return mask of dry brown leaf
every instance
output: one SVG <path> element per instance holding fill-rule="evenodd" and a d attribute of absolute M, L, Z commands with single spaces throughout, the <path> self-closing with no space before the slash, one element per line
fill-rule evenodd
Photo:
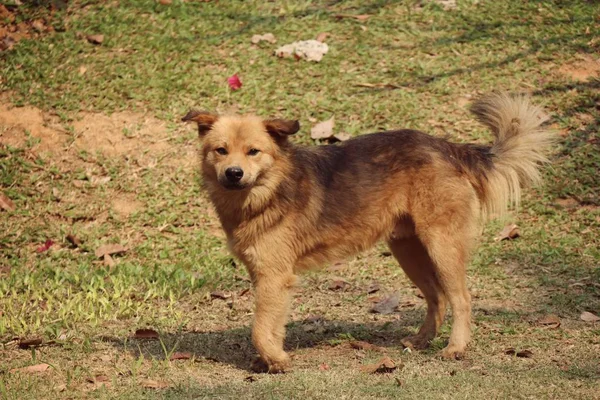
<path fill-rule="evenodd" d="M 316 140 L 319 139 L 327 139 L 333 137 L 333 130 L 335 123 L 335 117 L 333 117 L 328 120 L 321 122 L 317 124 L 311 128 L 311 138 Z"/>
<path fill-rule="evenodd" d="M 105 254 L 103 258 L 104 265 L 105 265 L 110 268 L 114 267 L 116 264 L 114 260 L 109 254 Z"/>
<path fill-rule="evenodd" d="M 352 137 L 351 134 L 345 132 L 341 132 L 339 133 L 334 135 L 333 138 L 339 141 L 344 141 L 348 140 Z"/>
<path fill-rule="evenodd" d="M 188 352 L 174 352 L 169 359 L 172 361 L 175 360 L 187 360 L 192 358 L 192 354 Z"/>
<path fill-rule="evenodd" d="M 43 338 L 37 337 L 35 338 L 25 339 L 21 339 L 18 344 L 18 347 L 22 349 L 28 349 L 32 347 L 40 346 L 43 342 Z"/>
<path fill-rule="evenodd" d="M 211 298 L 216 299 L 220 299 L 225 300 L 231 297 L 231 295 L 232 294 L 221 291 L 214 291 L 210 293 Z"/>
<path fill-rule="evenodd" d="M 50 366 L 51 365 L 44 363 L 40 363 L 42 364 L 38 364 L 26 367 L 12 369 L 8 372 L 14 373 L 16 372 L 33 373 L 38 373 L 45 372 Z"/>
<path fill-rule="evenodd" d="M 514 239 L 519 237 L 520 235 L 519 229 L 517 225 L 510 223 L 512 224 L 507 224 L 494 240 L 499 241 L 510 239 Z"/>
<path fill-rule="evenodd" d="M 81 76 L 85 74 L 87 70 L 87 67 L 83 65 L 81 65 L 78 70 L 79 75 Z"/>
<path fill-rule="evenodd" d="M 96 257 L 101 258 L 102 258 L 106 255 L 121 254 L 126 252 L 127 250 L 126 248 L 119 244 L 107 244 L 99 247 L 95 252 Z"/>
<path fill-rule="evenodd" d="M 370 18 L 370 15 L 362 14 L 363 15 L 344 14 L 338 14 L 334 16 L 336 17 L 334 18 L 341 19 L 346 18 L 355 19 L 359 21 L 365 21 Z"/>
<path fill-rule="evenodd" d="M 72 234 L 68 234 L 66 237 L 66 239 L 71 245 L 75 247 L 79 247 L 82 245 L 82 241 L 78 238 Z"/>
<path fill-rule="evenodd" d="M 399 89 L 402 87 L 397 85 L 389 83 L 379 83 L 375 84 L 367 83 L 358 83 L 353 86 L 361 87 L 374 88 Z"/>
<path fill-rule="evenodd" d="M 331 290 L 335 291 L 339 290 L 343 290 L 350 286 L 349 282 L 345 280 L 342 278 L 336 278 L 329 284 L 328 289 Z"/>
<path fill-rule="evenodd" d="M 172 4 L 172 0 L 158 0 L 158 3 L 162 5 L 170 5 Z"/>
<path fill-rule="evenodd" d="M 580 319 L 586 322 L 596 322 L 600 321 L 600 317 L 592 313 L 585 311 L 580 315 Z"/>
<path fill-rule="evenodd" d="M 505 350 L 505 354 L 510 355 L 515 355 L 520 358 L 529 358 L 533 357 L 533 352 L 530 350 L 522 350 L 517 352 L 515 348 L 509 348 Z"/>
<path fill-rule="evenodd" d="M 372 283 L 367 289 L 367 293 L 370 294 L 372 294 L 378 292 L 380 289 L 380 285 L 377 283 Z"/>
<path fill-rule="evenodd" d="M 104 35 L 100 34 L 95 34 L 97 35 L 89 35 L 86 37 L 87 41 L 93 44 L 99 45 L 103 43 L 104 39 Z"/>
<path fill-rule="evenodd" d="M 384 299 L 373 306 L 370 311 L 373 313 L 388 314 L 393 313 L 399 305 L 399 297 L 397 293 L 395 293 L 390 295 Z"/>
<path fill-rule="evenodd" d="M 277 40 L 276 40 L 275 36 L 271 33 L 265 33 L 267 34 L 259 35 L 261 34 L 256 34 L 252 36 L 251 41 L 253 44 L 257 44 L 261 42 L 261 41 L 265 41 L 271 43 L 276 43 Z"/>
<path fill-rule="evenodd" d="M 329 365 L 325 363 L 322 363 L 319 367 L 319 368 L 321 371 L 325 371 L 330 369 Z"/>
<path fill-rule="evenodd" d="M 148 379 L 141 381 L 141 386 L 145 388 L 156 389 L 163 389 L 169 387 L 169 384 L 163 381 L 159 381 Z"/>
<path fill-rule="evenodd" d="M 15 210 L 15 206 L 12 200 L 5 195 L 4 193 L 0 192 L 0 207 L 5 210 L 8 211 L 13 211 Z"/>
<path fill-rule="evenodd" d="M 393 360 L 386 356 L 377 362 L 373 364 L 365 365 L 361 367 L 361 371 L 371 374 L 376 373 L 388 373 L 392 372 L 398 368 L 397 364 Z"/>
<path fill-rule="evenodd" d="M 538 320 L 538 323 L 541 325 L 547 326 L 552 329 L 557 328 L 561 325 L 561 322 L 559 318 L 555 315 L 547 315 Z"/>
<path fill-rule="evenodd" d="M 522 358 L 529 358 L 533 357 L 533 352 L 530 350 L 523 350 L 516 353 L 516 356 Z"/>
<path fill-rule="evenodd" d="M 322 32 L 317 35 L 316 40 L 320 42 L 325 42 L 325 41 L 330 35 L 330 34 L 326 32 Z"/>
<path fill-rule="evenodd" d="M 158 339 L 159 335 L 155 330 L 151 329 L 139 329 L 135 331 L 135 332 L 132 336 L 132 338 L 139 339 Z"/>
<path fill-rule="evenodd" d="M 39 20 L 34 20 L 31 24 L 32 27 L 38 32 L 43 32 L 46 28 L 43 21 L 38 19 Z"/>
<path fill-rule="evenodd" d="M 372 344 L 364 341 L 353 341 L 349 343 L 351 347 L 358 350 L 373 351 L 385 352 L 385 349 L 381 347 Z"/>

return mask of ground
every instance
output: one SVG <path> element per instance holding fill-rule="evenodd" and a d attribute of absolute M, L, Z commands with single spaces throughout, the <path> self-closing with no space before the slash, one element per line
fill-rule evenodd
<path fill-rule="evenodd" d="M 50 7 L 33 9 L 3 1 L 0 62 L 0 192 L 13 203 L 0 209 L 0 397 L 9 399 L 46 398 L 240 398 L 381 398 L 600 398 L 600 323 L 581 320 L 583 311 L 600 316 L 600 184 L 597 176 L 600 165 L 599 6 L 594 2 L 459 1 L 454 9 L 429 1 L 234 2 L 137 0 L 126 2 L 50 1 Z M 449 335 L 448 323 L 428 351 L 404 351 L 399 339 L 415 331 L 424 316 L 424 302 L 383 246 L 304 276 L 295 296 L 286 348 L 293 354 L 294 371 L 283 375 L 253 374 L 249 368 L 255 354 L 249 339 L 253 297 L 244 267 L 230 257 L 213 210 L 202 193 L 197 165 L 198 133 L 178 120 L 192 107 L 222 112 L 254 112 L 260 115 L 299 119 L 302 127 L 296 141 L 311 146 L 310 127 L 335 115 L 335 132 L 354 136 L 382 129 L 415 128 L 460 142 L 488 143 L 492 137 L 468 113 L 468 104 L 476 95 L 495 89 L 526 92 L 545 107 L 561 137 L 542 187 L 527 189 L 523 205 L 506 220 L 486 223 L 469 269 L 469 284 L 473 297 L 473 341 L 465 358 L 454 363 L 437 358 Z M 276 46 L 316 37 L 325 32 L 329 51 L 320 63 L 274 57 Z M 398 309 L 390 314 L 371 314 L 371 306 L 395 292 L 400 298 Z M 399 367 L 390 372 L 370 374 L 360 368 L 388 355 Z M 519 225 L 520 238 L 496 242 L 495 238 L 508 221 Z M 105 244 L 121 244 L 121 252 L 108 257 L 94 254 Z M 278 43 L 251 44 L 252 34 L 273 33 Z M 237 73 L 243 86 L 234 92 L 226 81 Z M 48 363 L 43 373 L 18 369 Z M 150 329 L 145 340 L 137 329 Z M 367 349 L 356 340 L 376 345 Z"/>

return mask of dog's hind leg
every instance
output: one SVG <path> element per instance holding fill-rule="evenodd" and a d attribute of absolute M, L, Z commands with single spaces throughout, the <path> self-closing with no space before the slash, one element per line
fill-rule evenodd
<path fill-rule="evenodd" d="M 288 317 L 291 295 L 291 288 L 295 285 L 296 277 L 292 274 L 274 274 L 256 277 L 254 284 L 256 300 L 255 317 L 252 332 L 252 341 L 260 355 L 260 359 L 254 365 L 255 370 L 264 371 L 272 373 L 284 372 L 289 366 L 289 357 L 283 349 L 283 345 L 285 337 L 285 327 Z"/>
<path fill-rule="evenodd" d="M 421 291 L 425 297 L 427 304 L 427 314 L 424 322 L 420 328 L 417 334 L 407 337 L 402 340 L 402 344 L 407 347 L 411 347 L 417 349 L 423 349 L 428 347 L 429 343 L 437 334 L 439 328 L 443 322 L 446 310 L 446 299 L 443 291 L 442 286 L 436 273 L 436 268 L 422 243 L 415 235 L 411 237 L 398 239 L 391 239 L 388 244 L 392 252 L 407 275 Z"/>
<path fill-rule="evenodd" d="M 433 262 L 439 282 L 451 306 L 453 320 L 451 333 L 448 345 L 442 351 L 442 357 L 452 359 L 457 359 L 462 357 L 470 340 L 471 332 L 470 322 L 471 318 L 471 300 L 466 281 L 466 264 L 468 257 L 472 226 L 464 219 L 460 225 L 460 213 L 456 212 L 456 220 L 446 225 L 428 226 L 426 232 L 419 233 L 421 240 Z"/>

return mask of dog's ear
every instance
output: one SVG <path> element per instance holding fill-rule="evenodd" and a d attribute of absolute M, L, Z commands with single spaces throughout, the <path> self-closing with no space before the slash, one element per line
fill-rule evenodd
<path fill-rule="evenodd" d="M 205 111 L 201 111 L 192 109 L 181 119 L 185 122 L 189 121 L 193 121 L 197 123 L 198 127 L 199 136 L 202 136 L 211 129 L 214 123 L 218 120 L 218 116 Z"/>
<path fill-rule="evenodd" d="M 264 123 L 267 132 L 276 137 L 282 138 L 294 134 L 299 131 L 300 127 L 299 122 L 296 120 L 270 119 L 272 120 L 265 120 Z"/>

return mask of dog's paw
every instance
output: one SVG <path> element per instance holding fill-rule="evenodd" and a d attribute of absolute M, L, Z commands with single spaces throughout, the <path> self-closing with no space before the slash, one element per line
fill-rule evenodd
<path fill-rule="evenodd" d="M 454 345 L 449 345 L 441 351 L 441 356 L 443 359 L 450 360 L 460 360 L 464 358 L 465 354 L 465 347 L 453 346 Z"/>
<path fill-rule="evenodd" d="M 400 341 L 403 346 L 412 350 L 423 350 L 428 348 L 430 344 L 429 338 L 422 336 L 417 335 L 413 335 L 404 338 Z"/>
<path fill-rule="evenodd" d="M 268 373 L 273 374 L 280 373 L 284 373 L 290 370 L 291 364 L 289 357 L 287 355 L 280 360 L 275 361 L 275 360 L 266 361 L 260 357 L 257 357 L 253 362 L 251 367 L 252 371 L 259 373 Z"/>

